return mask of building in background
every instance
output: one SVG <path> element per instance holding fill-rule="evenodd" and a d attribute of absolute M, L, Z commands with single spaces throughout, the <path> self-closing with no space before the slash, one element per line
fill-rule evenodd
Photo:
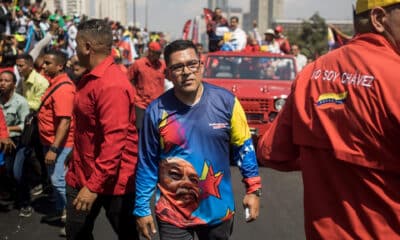
<path fill-rule="evenodd" d="M 277 19 L 281 19 L 283 17 L 284 7 L 284 0 L 250 0 L 250 10 L 248 14 L 245 14 L 244 21 L 243 20 L 244 26 L 243 24 L 244 29 L 248 31 L 252 29 L 252 24 L 253 20 L 256 20 L 258 24 L 258 28 L 261 34 L 268 28 L 272 27 L 273 22 Z"/>
<path fill-rule="evenodd" d="M 212 10 L 213 10 L 217 7 L 221 8 L 223 12 L 229 14 L 229 4 L 228 0 L 208 0 L 208 8 Z"/>
<path fill-rule="evenodd" d="M 87 15 L 90 11 L 90 4 L 92 0 L 45 0 L 42 2 L 46 2 L 46 9 L 51 11 L 52 12 L 53 12 L 57 9 L 61 9 L 64 15 L 72 15 L 77 14 L 81 15 L 83 14 Z"/>
<path fill-rule="evenodd" d="M 281 25 L 284 28 L 285 32 L 293 32 L 299 34 L 300 34 L 302 29 L 302 25 L 305 20 L 301 19 L 275 19 L 273 23 L 273 26 L 277 25 Z M 341 31 L 347 34 L 353 35 L 354 31 L 354 27 L 353 22 L 352 20 L 333 20 L 327 19 L 325 20 L 326 24 L 330 24 L 336 27 Z"/>
<path fill-rule="evenodd" d="M 127 0 L 109 1 L 111 0 L 43 0 L 47 3 L 46 8 L 47 9 L 53 12 L 57 9 L 61 9 L 65 15 L 70 15 L 77 14 L 81 15 L 83 14 L 87 15 L 92 18 L 106 18 L 106 17 L 115 21 L 119 21 L 122 25 L 126 25 L 127 21 Z"/>

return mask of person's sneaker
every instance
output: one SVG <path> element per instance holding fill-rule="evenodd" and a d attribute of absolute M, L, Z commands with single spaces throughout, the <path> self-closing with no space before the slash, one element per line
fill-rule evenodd
<path fill-rule="evenodd" d="M 19 216 L 22 217 L 29 217 L 31 216 L 33 212 L 33 208 L 30 206 L 26 206 L 28 207 L 22 207 L 19 212 Z"/>
<path fill-rule="evenodd" d="M 66 223 L 66 209 L 64 209 L 61 216 L 61 222 Z"/>
<path fill-rule="evenodd" d="M 60 229 L 59 236 L 62 237 L 66 237 L 66 231 L 65 227 L 63 227 Z"/>
<path fill-rule="evenodd" d="M 43 188 L 42 184 L 40 184 L 36 186 L 31 189 L 30 194 L 33 196 L 37 196 L 41 194 L 42 194 L 43 190 Z"/>
<path fill-rule="evenodd" d="M 61 212 L 54 212 L 56 213 L 49 214 L 45 216 L 44 215 L 41 219 L 42 222 L 50 223 L 53 222 L 62 221 L 63 217 L 63 212 L 59 213 Z"/>

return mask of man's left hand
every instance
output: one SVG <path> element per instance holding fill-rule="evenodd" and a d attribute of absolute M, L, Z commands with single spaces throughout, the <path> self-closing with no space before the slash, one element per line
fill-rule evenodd
<path fill-rule="evenodd" d="M 45 156 L 45 163 L 49 165 L 50 165 L 54 164 L 57 157 L 57 153 L 55 153 L 52 151 L 48 151 Z"/>
<path fill-rule="evenodd" d="M 243 200 L 243 205 L 245 208 L 249 208 L 250 217 L 245 220 L 248 222 L 255 221 L 259 214 L 260 200 L 260 198 L 254 194 L 250 193 L 251 194 L 246 194 Z"/>
<path fill-rule="evenodd" d="M 13 149 L 17 148 L 16 147 L 14 143 L 11 139 L 12 138 L 3 138 L 1 139 L 0 140 L 0 149 L 5 153 L 10 153 Z"/>
<path fill-rule="evenodd" d="M 91 192 L 85 185 L 79 192 L 76 198 L 74 199 L 73 204 L 74 205 L 76 210 L 81 211 L 90 211 L 91 208 L 98 195 L 96 194 L 98 193 Z"/>

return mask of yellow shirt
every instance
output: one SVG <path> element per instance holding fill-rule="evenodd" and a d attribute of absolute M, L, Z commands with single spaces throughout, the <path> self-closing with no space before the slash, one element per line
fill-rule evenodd
<path fill-rule="evenodd" d="M 43 76 L 34 70 L 32 70 L 32 71 L 27 79 L 23 81 L 22 86 L 22 92 L 28 103 L 30 109 L 36 111 L 39 107 L 41 103 L 41 98 L 44 93 L 48 87 L 49 83 L 47 79 Z"/>

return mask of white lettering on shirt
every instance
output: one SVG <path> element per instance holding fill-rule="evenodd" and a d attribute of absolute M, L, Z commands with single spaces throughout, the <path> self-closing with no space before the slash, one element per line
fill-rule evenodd
<path fill-rule="evenodd" d="M 329 70 L 315 69 L 311 76 L 311 80 L 319 81 L 320 80 L 327 82 L 334 82 L 356 87 L 360 87 L 371 88 L 375 79 L 375 77 L 371 75 L 366 74 L 362 74 L 358 72 L 353 73 L 345 72 L 340 72 L 333 70 Z"/>

